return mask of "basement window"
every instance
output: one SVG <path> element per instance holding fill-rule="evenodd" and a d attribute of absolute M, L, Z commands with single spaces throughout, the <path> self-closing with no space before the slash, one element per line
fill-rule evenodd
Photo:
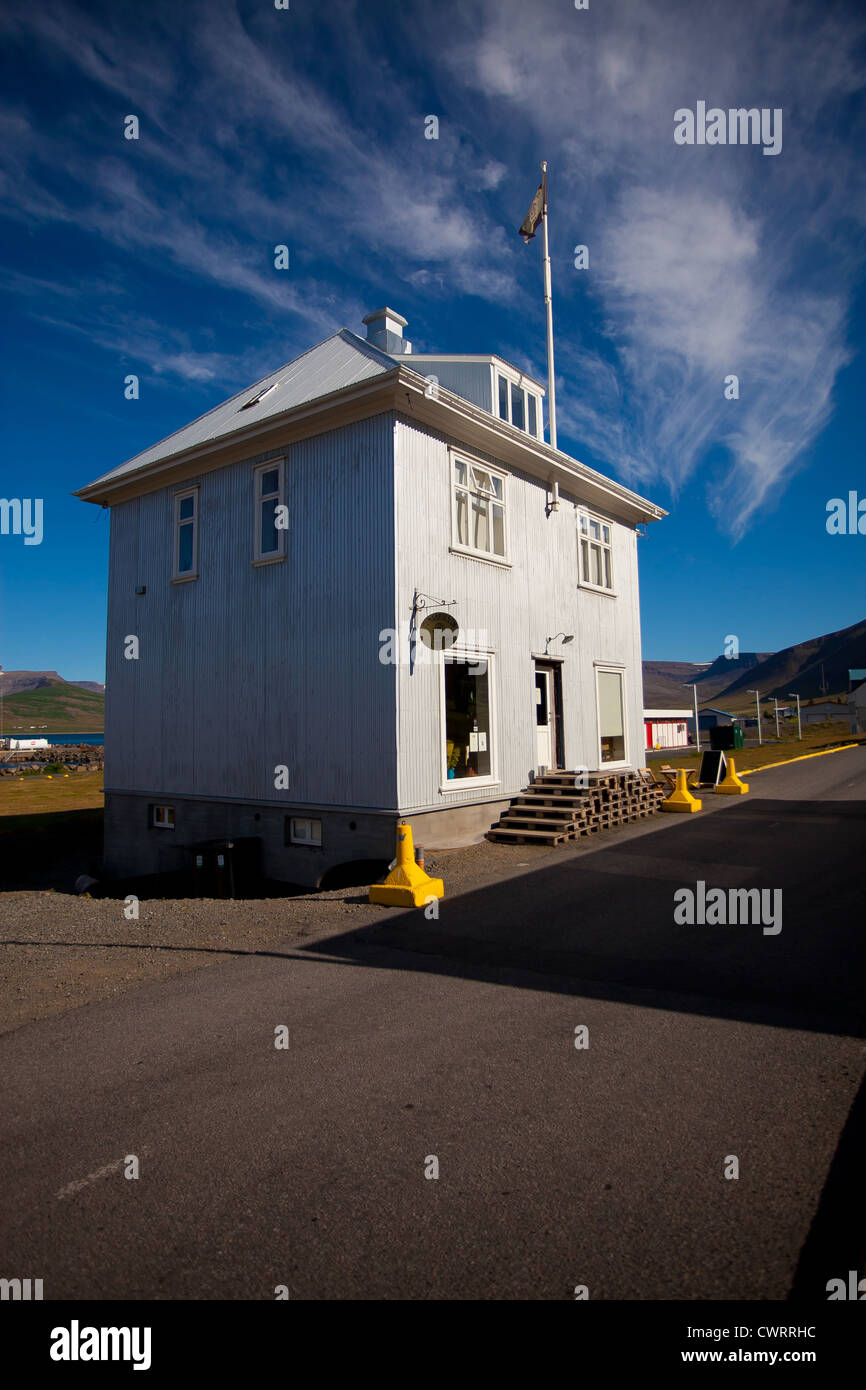
<path fill-rule="evenodd" d="M 287 843 L 294 845 L 299 845 L 313 847 L 322 847 L 322 821 L 318 819 L 299 817 L 286 817 Z"/>
<path fill-rule="evenodd" d="M 175 807 L 168 805 L 151 805 L 151 824 L 154 828 L 175 829 Z"/>

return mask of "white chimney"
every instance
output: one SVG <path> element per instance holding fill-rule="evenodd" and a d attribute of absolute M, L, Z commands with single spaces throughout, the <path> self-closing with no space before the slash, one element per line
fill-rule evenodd
<path fill-rule="evenodd" d="M 363 322 L 367 327 L 367 341 L 384 352 L 394 355 L 412 353 L 412 344 L 403 338 L 402 330 L 407 326 L 407 320 L 389 308 L 385 307 L 364 317 Z"/>

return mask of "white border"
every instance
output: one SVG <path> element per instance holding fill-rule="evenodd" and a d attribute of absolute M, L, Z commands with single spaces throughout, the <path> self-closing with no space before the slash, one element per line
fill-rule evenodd
<path fill-rule="evenodd" d="M 597 736 L 596 751 L 599 772 L 631 767 L 629 755 L 629 726 L 626 684 L 626 665 L 613 662 L 593 661 L 596 704 L 596 724 Z M 599 672 L 619 675 L 621 684 L 624 755 L 622 760 L 606 762 L 602 760 L 600 721 L 600 704 L 598 682 Z"/>
<path fill-rule="evenodd" d="M 174 492 L 173 498 L 174 513 L 172 582 L 178 583 L 199 579 L 199 537 L 200 515 L 200 484 Z M 193 539 L 193 566 L 191 571 L 179 572 L 180 502 L 190 496 L 194 496 Z M 183 523 L 187 524 L 188 518 Z"/>
<path fill-rule="evenodd" d="M 283 561 L 286 557 L 286 541 L 287 531 L 281 528 L 277 529 L 279 547 L 276 553 L 262 553 L 260 549 L 261 534 L 260 515 L 261 497 L 260 476 L 267 471 L 278 470 L 278 505 L 287 505 L 285 490 L 285 471 L 286 457 L 280 457 L 254 466 L 252 471 L 253 483 L 253 565 L 260 566 Z"/>
<path fill-rule="evenodd" d="M 591 511 L 582 504 L 575 504 L 576 556 L 577 562 L 578 586 L 589 591 L 611 597 L 617 597 L 616 582 L 616 568 L 614 562 L 614 547 L 615 523 L 609 518 Z M 611 579 L 612 583 L 610 588 L 603 585 L 596 585 L 583 579 L 580 545 L 583 538 L 580 526 L 580 519 L 582 515 L 610 529 L 610 542 L 608 547 L 610 554 Z M 588 543 L 596 543 L 587 536 Z M 604 547 L 604 542 L 599 543 Z"/>
<path fill-rule="evenodd" d="M 509 486 L 510 475 L 499 466 L 492 465 L 464 450 L 449 445 L 448 450 L 449 481 L 451 505 L 451 541 L 450 550 L 457 554 L 479 560 L 510 567 Z M 456 515 L 456 491 L 455 464 L 456 460 L 465 463 L 469 468 L 477 467 L 501 479 L 503 483 L 503 522 L 505 553 L 501 556 L 491 552 L 481 551 L 459 543 Z M 472 488 L 468 485 L 465 490 L 471 493 Z"/>
<path fill-rule="evenodd" d="M 439 667 L 439 703 L 440 793 L 455 793 L 485 789 L 499 785 L 498 765 L 498 727 L 495 672 L 496 666 L 494 650 L 460 646 L 459 639 L 457 644 L 441 654 L 437 663 Z M 444 669 L 446 662 L 486 662 L 488 682 L 490 756 L 491 770 L 488 775 L 472 777 L 447 779 L 447 731 Z"/>

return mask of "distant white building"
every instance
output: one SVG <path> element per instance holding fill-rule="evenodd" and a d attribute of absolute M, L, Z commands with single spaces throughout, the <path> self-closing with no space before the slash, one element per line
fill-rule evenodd
<path fill-rule="evenodd" d="M 845 719 L 847 711 L 845 703 L 828 701 L 809 705 L 802 705 L 801 710 L 801 718 L 804 725 L 834 720 Z"/>
<path fill-rule="evenodd" d="M 658 710 L 644 709 L 644 723 L 647 749 L 672 748 L 687 746 L 689 741 L 689 728 L 694 722 L 693 710 L 662 709 Z"/>
<path fill-rule="evenodd" d="M 847 704 L 852 734 L 861 734 L 866 733 L 866 681 L 863 681 L 849 694 Z"/>
<path fill-rule="evenodd" d="M 137 875 L 181 867 L 194 844 L 233 836 L 259 840 L 263 871 L 273 878 L 315 886 L 327 870 L 348 861 L 392 859 L 397 819 L 412 818 L 416 842 L 430 849 L 478 840 L 541 768 L 633 769 L 645 764 L 638 582 L 638 527 L 665 516 L 663 509 L 545 442 L 542 385 L 496 355 L 412 355 L 400 314 L 384 309 L 368 316 L 366 341 L 345 329 L 79 492 L 86 501 L 111 507 L 106 733 L 106 870 Z"/>

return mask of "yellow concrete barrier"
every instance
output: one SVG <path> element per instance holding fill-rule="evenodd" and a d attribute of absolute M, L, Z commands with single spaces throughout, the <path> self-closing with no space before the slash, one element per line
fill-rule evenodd
<path fill-rule="evenodd" d="M 716 786 L 715 791 L 720 794 L 735 795 L 747 794 L 749 790 L 749 785 L 743 782 L 737 774 L 733 758 L 726 758 L 726 774 L 724 779 Z"/>
<path fill-rule="evenodd" d="M 702 806 L 701 800 L 694 797 L 687 787 L 687 771 L 683 769 L 677 769 L 676 776 L 676 786 L 667 799 L 661 803 L 659 810 L 669 812 L 692 813 L 700 811 Z"/>
<path fill-rule="evenodd" d="M 397 846 L 396 857 L 397 863 L 382 883 L 371 886 L 369 893 L 369 902 L 375 904 L 409 907 L 423 907 L 431 898 L 444 898 L 444 885 L 442 880 L 429 877 L 415 862 L 412 829 L 407 822 L 398 822 L 396 829 Z"/>

